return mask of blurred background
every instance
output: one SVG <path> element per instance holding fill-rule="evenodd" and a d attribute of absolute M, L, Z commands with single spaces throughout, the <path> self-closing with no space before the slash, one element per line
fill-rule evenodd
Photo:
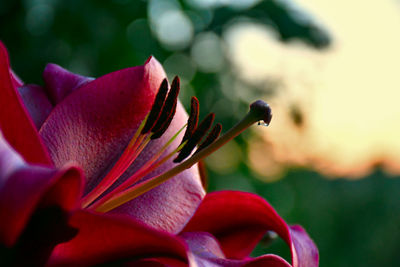
<path fill-rule="evenodd" d="M 49 61 L 83 75 L 97 77 L 122 68 L 143 64 L 150 55 L 154 55 L 163 65 L 169 77 L 180 75 L 183 86 L 181 101 L 188 107 L 191 95 L 195 95 L 200 99 L 202 116 L 210 112 L 216 112 L 216 120 L 222 123 L 225 130 L 234 125 L 248 110 L 248 104 L 257 99 L 262 99 L 270 103 L 273 109 L 274 117 L 270 127 L 254 126 L 206 160 L 209 177 L 208 190 L 236 189 L 260 194 L 272 204 L 283 218 L 290 224 L 298 223 L 305 227 L 320 248 L 320 266 L 400 266 L 400 197 L 400 180 L 396 178 L 400 173 L 400 74 L 400 2 L 395 0 L 264 0 L 154 0 L 148 1 L 130 0 L 97 1 L 27 0 L 21 1 L 1 0 L 0 5 L 0 38 L 9 49 L 13 70 L 27 83 L 43 84 L 41 73 Z M 290 251 L 280 239 L 259 244 L 253 255 L 276 252 L 289 260 Z"/>

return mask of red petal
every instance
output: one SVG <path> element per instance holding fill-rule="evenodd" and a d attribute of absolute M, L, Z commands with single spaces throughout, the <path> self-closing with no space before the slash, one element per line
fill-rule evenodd
<path fill-rule="evenodd" d="M 253 194 L 243 192 L 227 191 L 208 193 L 192 219 L 185 228 L 184 232 L 202 231 L 210 233 L 217 238 L 221 245 L 223 251 L 228 258 L 233 258 L 240 259 L 246 257 L 252 250 L 261 237 L 267 230 L 271 230 L 277 233 L 280 237 L 284 239 L 291 249 L 293 266 L 300 267 L 311 267 L 318 266 L 318 251 L 315 245 L 302 228 L 295 226 L 290 228 L 269 204 L 263 199 Z"/>
<path fill-rule="evenodd" d="M 28 113 L 14 85 L 18 85 L 19 83 L 10 70 L 8 54 L 4 45 L 0 41 L 0 104 L 1 108 L 0 115 L 0 127 L 5 137 L 12 146 L 30 163 L 38 163 L 50 165 L 51 161 L 44 146 L 41 141 L 34 124 L 30 118 Z"/>
<path fill-rule="evenodd" d="M 77 169 L 73 167 L 67 168 L 60 170 L 38 166 L 27 165 L 22 159 L 5 141 L 0 134 L 0 235 L 0 243 L 10 247 L 15 243 L 34 211 L 39 207 L 58 206 L 67 211 L 74 208 L 80 197 L 82 185 L 81 172 Z"/>
<path fill-rule="evenodd" d="M 93 188 L 109 169 L 120 155 L 141 122 L 152 106 L 156 92 L 165 75 L 161 65 L 152 57 L 145 65 L 121 70 L 108 74 L 88 83 L 72 93 L 56 106 L 42 127 L 40 133 L 56 166 L 61 166 L 69 161 L 77 162 L 84 170 L 88 180 L 86 193 Z M 205 194 L 200 181 L 197 165 L 183 172 L 176 177 L 136 199 L 122 206 L 114 212 L 123 213 L 128 213 L 137 219 L 157 228 L 174 232 L 179 232 L 192 215 Z M 151 142 L 139 156 L 127 173 L 135 171 L 156 153 L 168 140 L 173 135 L 186 123 L 187 115 L 179 103 L 176 115 L 168 130 L 161 138 Z M 148 176 L 153 176 L 175 165 L 170 161 Z M 180 141 L 178 137 L 166 153 L 170 152 L 178 146 Z"/>
<path fill-rule="evenodd" d="M 91 266 L 97 264 L 125 260 L 128 262 L 133 259 L 165 257 L 187 262 L 186 247 L 180 239 L 174 236 L 164 232 L 158 231 L 125 216 L 112 215 L 93 213 L 86 211 L 79 211 L 71 216 L 70 223 L 71 226 L 76 228 L 80 231 L 77 236 L 67 243 L 59 244 L 55 249 L 50 260 L 50 265 L 85 266 Z"/>
<path fill-rule="evenodd" d="M 219 266 L 230 267 L 251 266 L 264 267 L 262 266 L 275 267 L 290 267 L 290 265 L 283 259 L 278 256 L 274 255 L 265 255 L 260 257 L 254 258 L 247 258 L 242 260 L 238 260 L 226 259 L 221 250 L 217 241 L 213 236 L 208 233 L 202 232 L 185 232 L 179 236 L 184 239 L 193 255 L 197 266 Z"/>

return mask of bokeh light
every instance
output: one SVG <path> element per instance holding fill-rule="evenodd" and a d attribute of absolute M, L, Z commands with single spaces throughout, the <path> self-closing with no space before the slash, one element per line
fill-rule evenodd
<path fill-rule="evenodd" d="M 215 34 L 210 32 L 206 32 L 197 35 L 194 41 L 191 51 L 191 55 L 193 59 L 196 63 L 199 69 L 204 72 L 216 72 L 220 71 L 224 64 L 224 57 L 223 53 L 224 53 L 221 41 L 219 37 Z"/>
<path fill-rule="evenodd" d="M 235 27 L 227 35 L 232 57 L 242 77 L 250 82 L 278 80 L 277 92 L 271 101 L 275 115 L 273 123 L 263 137 L 266 148 L 274 154 L 272 161 L 313 167 L 323 173 L 331 175 L 363 177 L 374 167 L 378 165 L 395 174 L 400 174 L 400 128 L 399 124 L 400 110 L 398 103 L 400 83 L 400 77 L 397 72 L 400 67 L 400 35 L 392 33 L 400 27 L 400 10 L 394 1 L 350 1 L 307 1 L 307 6 L 321 17 L 334 36 L 336 41 L 331 48 L 323 52 L 314 51 L 299 43 L 293 43 L 287 46 L 281 46 L 265 26 L 249 23 Z M 294 116 L 302 116 L 302 125 L 296 124 Z M 372 19 L 377 12 L 384 16 L 377 20 Z M 265 162 L 265 169 L 272 164 L 266 159 L 258 159 Z M 359 10 L 355 20 L 353 10 Z M 255 166 L 259 169 L 263 162 L 258 162 Z"/>
<path fill-rule="evenodd" d="M 191 21 L 186 14 L 182 11 L 178 2 L 173 0 L 152 0 L 149 4 L 149 15 L 152 28 L 159 40 L 166 48 L 173 50 L 177 50 L 185 48 L 189 45 L 193 37 L 193 26 Z"/>

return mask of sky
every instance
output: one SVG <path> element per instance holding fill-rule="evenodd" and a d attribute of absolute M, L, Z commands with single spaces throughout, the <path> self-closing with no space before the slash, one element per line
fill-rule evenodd
<path fill-rule="evenodd" d="M 276 86 L 276 94 L 272 97 L 265 93 L 265 98 L 273 108 L 274 116 L 271 126 L 261 130 L 262 134 L 249 143 L 249 161 L 256 171 L 272 177 L 280 174 L 285 167 L 294 165 L 310 167 L 331 177 L 363 177 L 378 165 L 391 174 L 400 174 L 400 41 L 400 4 L 393 0 L 334 0 L 296 0 L 297 5 L 308 13 L 321 25 L 329 31 L 333 38 L 333 43 L 330 48 L 322 51 L 314 50 L 299 42 L 294 41 L 287 45 L 283 45 L 276 40 L 272 31 L 263 26 L 248 22 L 236 25 L 227 31 L 225 36 L 232 60 L 242 78 L 249 82 L 262 83 Z M 293 121 L 294 113 L 298 119 Z M 260 159 L 260 152 L 265 155 Z M 269 151 L 268 157 L 264 152 Z"/>

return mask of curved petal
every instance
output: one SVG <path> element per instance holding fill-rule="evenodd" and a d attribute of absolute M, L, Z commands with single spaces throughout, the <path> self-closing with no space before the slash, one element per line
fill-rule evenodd
<path fill-rule="evenodd" d="M 124 261 L 128 262 L 135 259 L 161 257 L 165 257 L 187 262 L 187 249 L 184 243 L 178 238 L 165 232 L 155 230 L 141 223 L 131 219 L 127 216 L 121 216 L 93 213 L 86 211 L 78 211 L 70 217 L 70 224 L 79 230 L 78 235 L 70 241 L 66 243 L 60 244 L 55 248 L 49 262 L 49 265 L 78 266 L 91 266 L 96 264 L 118 262 Z"/>
<path fill-rule="evenodd" d="M 74 167 L 66 168 L 59 170 L 26 164 L 23 160 L 6 142 L 0 133 L 0 219 L 0 243 L 9 248 L 14 245 L 33 214 L 39 208 L 52 207 L 56 206 L 67 211 L 73 209 L 78 202 L 81 192 L 82 185 L 81 172 Z"/>
<path fill-rule="evenodd" d="M 25 108 L 15 86 L 20 83 L 18 79 L 12 73 L 10 69 L 8 55 L 7 51 L 2 42 L 0 42 L 0 104 L 1 108 L 0 115 L 0 127 L 5 137 L 12 146 L 14 148 L 30 163 L 38 163 L 50 165 L 51 161 L 47 152 L 41 141 L 34 124 L 30 118 L 29 114 Z"/>
<path fill-rule="evenodd" d="M 247 258 L 242 260 L 238 260 L 226 259 L 222 251 L 221 250 L 217 241 L 211 234 L 203 232 L 185 232 L 179 236 L 184 239 L 188 246 L 191 252 L 194 256 L 195 261 L 198 267 L 213 267 L 211 266 L 220 267 L 237 267 L 248 266 L 261 267 L 265 266 L 272 267 L 290 267 L 290 265 L 283 259 L 278 256 L 274 255 L 265 255 L 260 257 L 254 258 Z"/>
<path fill-rule="evenodd" d="M 118 158 L 151 107 L 156 93 L 161 82 L 166 76 L 162 67 L 154 58 L 150 58 L 145 65 L 122 70 L 108 74 L 88 83 L 72 93 L 54 108 L 40 130 L 40 134 L 44 141 L 56 166 L 60 166 L 71 160 L 82 166 L 88 179 L 86 193 L 94 187 Z M 205 193 L 202 187 L 197 167 L 197 165 L 151 191 L 121 207 L 119 212 L 127 212 L 137 219 L 155 227 L 173 232 L 179 232 L 194 212 Z M 142 165 L 181 127 L 186 123 L 187 115 L 179 103 L 176 116 L 168 130 L 161 138 L 150 143 L 133 164 L 130 173 Z M 158 171 L 166 170 L 174 164 L 170 161 L 162 166 Z M 170 148 L 175 150 L 177 140 Z M 156 175 L 156 171 L 148 176 Z"/>
<path fill-rule="evenodd" d="M 93 78 L 85 77 L 71 72 L 55 64 L 48 64 L 45 69 L 43 73 L 43 77 L 45 84 L 45 88 L 52 102 L 52 103 L 56 104 L 60 102 L 67 96 L 76 89 L 93 80 Z"/>
<path fill-rule="evenodd" d="M 88 83 L 72 93 L 53 109 L 50 115 L 40 129 L 40 134 L 49 151 L 50 155 L 57 167 L 71 160 L 77 162 L 84 170 L 89 183 L 103 174 L 112 161 L 119 155 L 151 107 L 157 88 L 165 76 L 161 74 L 162 68 L 156 60 L 152 59 L 144 66 L 135 67 L 121 70 L 108 74 Z"/>
<path fill-rule="evenodd" d="M 306 267 L 311 266 L 318 266 L 319 258 L 318 250 L 315 245 L 306 232 L 301 226 L 297 225 L 289 226 L 290 230 L 290 234 L 292 241 L 293 247 L 292 245 L 293 265 L 294 266 Z M 294 250 L 297 253 L 293 253 Z"/>
<path fill-rule="evenodd" d="M 217 238 L 221 245 L 223 251 L 228 258 L 233 258 L 240 259 L 246 257 L 253 249 L 256 244 L 267 230 L 271 230 L 277 233 L 290 247 L 292 254 L 292 264 L 296 267 L 311 267 L 318 266 L 318 251 L 315 245 L 303 229 L 298 226 L 289 227 L 270 205 L 264 199 L 253 194 L 243 192 L 231 191 L 222 191 L 208 194 L 199 207 L 192 219 L 184 229 L 183 232 L 203 231 L 208 232 Z"/>
<path fill-rule="evenodd" d="M 22 86 L 18 88 L 19 93 L 37 129 L 39 129 L 50 113 L 53 107 L 48 98 L 46 94 L 44 93 L 43 88 L 37 85 L 30 84 L 28 85 Z"/>

